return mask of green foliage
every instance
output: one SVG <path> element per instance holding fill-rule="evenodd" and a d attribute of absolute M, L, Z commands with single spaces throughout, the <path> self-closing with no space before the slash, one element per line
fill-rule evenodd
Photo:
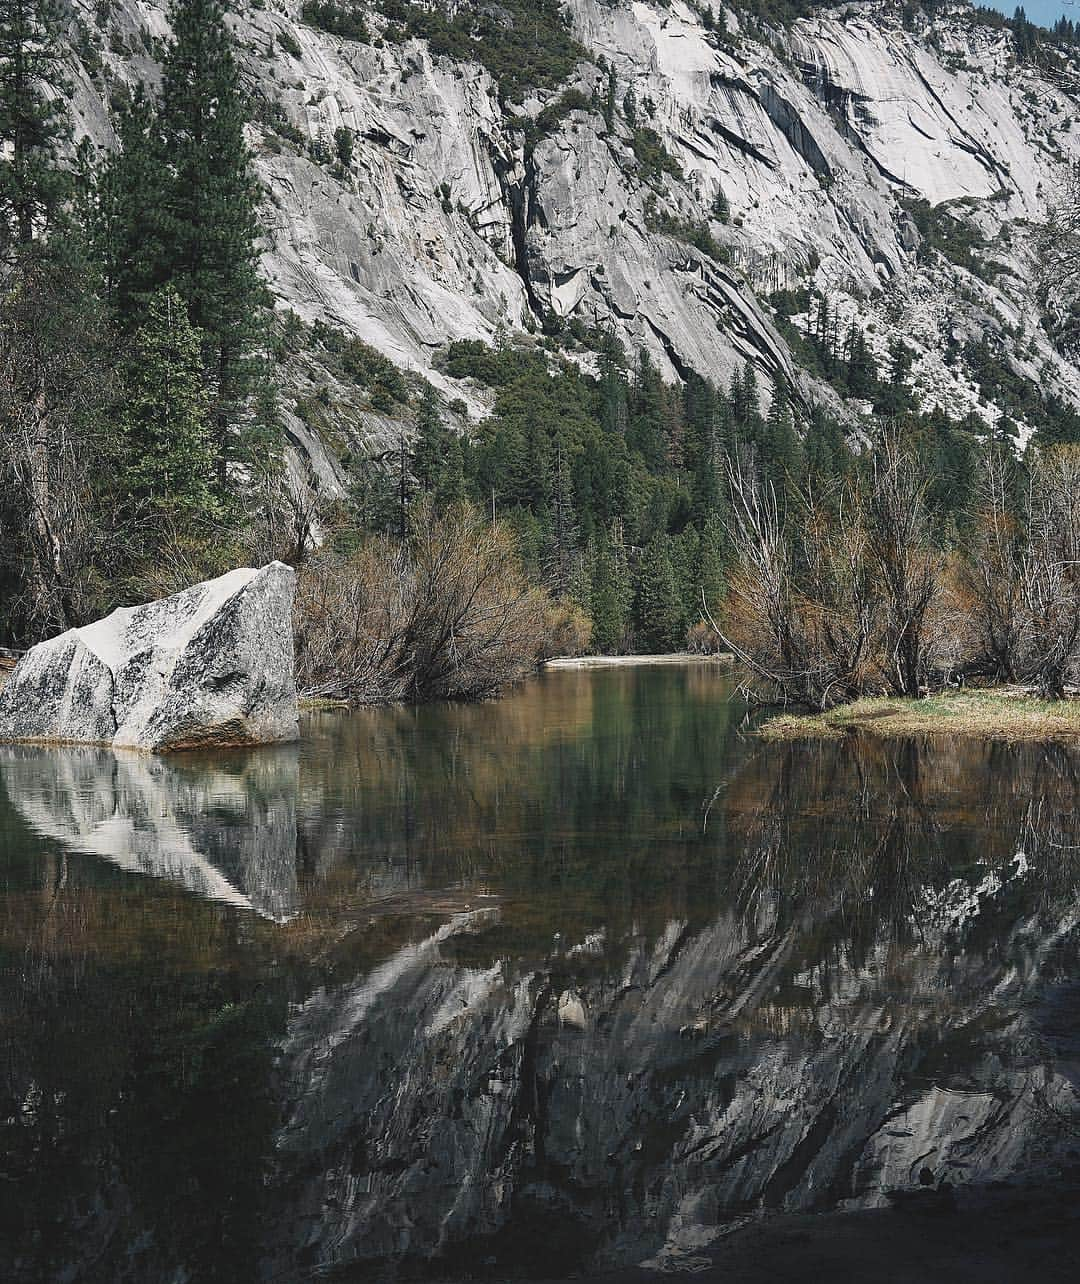
<path fill-rule="evenodd" d="M 651 127 L 638 125 L 632 127 L 630 146 L 635 158 L 638 175 L 646 182 L 657 182 L 666 174 L 681 180 L 683 176 L 682 170 L 676 159 L 667 151 L 660 136 Z"/>
<path fill-rule="evenodd" d="M 713 237 L 706 221 L 692 222 L 681 219 L 667 211 L 657 211 L 655 196 L 646 197 L 644 208 L 646 226 L 652 231 L 663 233 L 692 246 L 718 263 L 726 264 L 730 262 L 730 253 L 726 247 L 719 245 Z"/>
<path fill-rule="evenodd" d="M 596 106 L 591 97 L 576 89 L 571 89 L 563 92 L 558 99 L 548 104 L 526 128 L 528 150 L 532 150 L 539 141 L 556 133 L 563 121 L 574 111 L 592 111 Z"/>
<path fill-rule="evenodd" d="M 294 58 L 300 58 L 302 55 L 302 48 L 291 32 L 285 29 L 279 29 L 276 34 L 276 39 L 279 46 L 290 56 Z"/>
<path fill-rule="evenodd" d="M 804 474 L 802 449 L 793 424 L 787 387 L 782 375 L 776 374 L 773 378 L 768 415 L 762 427 L 759 438 L 764 475 L 778 494 L 785 492 L 792 493 L 801 482 Z"/>
<path fill-rule="evenodd" d="M 338 163 L 343 171 L 347 171 L 351 168 L 353 161 L 355 136 L 352 130 L 344 126 L 340 126 L 335 130 L 334 139 Z"/>
<path fill-rule="evenodd" d="M 257 322 L 262 296 L 257 270 L 258 190 L 244 136 L 246 109 L 222 0 L 178 0 L 170 16 L 174 37 L 164 59 L 158 123 L 162 162 L 166 168 L 168 195 L 159 215 L 166 256 L 159 275 L 174 284 L 186 302 L 192 324 L 204 335 L 204 364 L 213 377 L 213 411 L 220 462 L 237 455 L 234 433 L 242 403 L 251 388 L 250 354 L 258 338 Z"/>
<path fill-rule="evenodd" d="M 405 403 L 408 399 L 408 391 L 400 370 L 390 361 L 375 349 L 358 339 L 349 340 L 341 352 L 341 365 L 345 375 L 360 387 L 368 390 L 377 409 L 388 410 L 396 403 Z"/>
<path fill-rule="evenodd" d="M 1028 419 L 1036 429 L 1036 441 L 1041 445 L 1080 443 L 1080 415 L 1055 395 L 1046 393 L 1037 385 L 1012 368 L 1002 345 L 984 335 L 978 340 L 969 340 L 963 350 L 964 361 L 983 398 L 1001 407 L 1009 417 Z"/>
<path fill-rule="evenodd" d="M 632 587 L 624 549 L 613 545 L 604 535 L 596 540 L 593 550 L 589 600 L 588 604 L 593 624 L 592 644 L 600 653 L 616 653 L 622 650 L 626 641 L 629 611 L 632 600 Z"/>
<path fill-rule="evenodd" d="M 339 37 L 365 43 L 369 40 L 369 32 L 364 19 L 364 7 L 356 3 L 339 3 L 334 0 L 306 0 L 301 9 L 301 18 L 304 23 Z"/>
<path fill-rule="evenodd" d="M 680 648 L 685 637 L 687 619 L 674 565 L 672 541 L 666 534 L 658 534 L 650 542 L 645 551 L 639 570 L 635 587 L 633 613 L 636 630 L 646 651 L 660 653 Z"/>
<path fill-rule="evenodd" d="M 218 506 L 214 491 L 215 457 L 199 335 L 190 323 L 185 304 L 175 288 L 167 285 L 149 299 L 143 324 L 135 331 L 121 367 L 120 426 L 123 457 L 123 488 L 139 504 L 186 529 L 217 515 Z"/>
<path fill-rule="evenodd" d="M 160 96 L 153 101 L 140 89 L 121 108 L 117 124 L 120 147 L 106 168 L 101 185 L 101 223 L 97 236 L 108 294 L 120 329 L 130 334 L 144 322 L 149 299 L 164 286 L 171 285 L 183 299 L 192 325 L 201 335 L 203 366 L 210 390 L 219 490 L 226 489 L 228 464 L 251 457 L 247 434 L 247 404 L 255 386 L 263 293 L 257 270 L 258 192 L 244 135 L 246 108 L 222 0 L 178 0 L 171 13 L 174 36 L 165 53 Z"/>
<path fill-rule="evenodd" d="M 665 384 L 653 362 L 643 353 L 631 372 L 618 351 L 604 353 L 597 378 L 539 348 L 505 343 L 494 349 L 474 340 L 452 344 L 441 364 L 447 375 L 478 380 L 494 392 L 493 412 L 479 425 L 465 455 L 465 489 L 476 506 L 513 526 L 527 567 L 562 594 L 573 594 L 592 614 L 595 646 L 606 649 L 681 645 L 687 628 L 700 613 L 702 594 L 716 607 L 725 578 L 728 459 L 751 452 L 763 474 L 793 488 L 804 479 L 803 457 L 786 388 L 767 421 L 760 415 L 756 373 L 751 366 L 737 371 L 729 390 L 720 391 L 692 375 L 684 390 Z M 851 458 L 837 427 L 835 443 L 838 468 Z M 411 471 L 418 480 L 425 469 L 414 464 Z M 654 608 L 659 611 L 656 624 L 647 622 Z"/>
<path fill-rule="evenodd" d="M 974 252 L 986 248 L 988 243 L 978 230 L 952 213 L 947 202 L 934 206 L 924 199 L 903 201 L 923 240 L 919 256 L 924 259 L 932 252 L 937 252 L 954 264 L 982 278 L 987 276 L 988 270 Z"/>
<path fill-rule="evenodd" d="M 457 438 L 444 424 L 440 411 L 438 395 L 430 384 L 426 384 L 419 404 L 411 462 L 413 474 L 421 491 L 445 504 L 463 497 L 462 456 Z"/>
<path fill-rule="evenodd" d="M 529 92 L 550 88 L 568 80 L 578 62 L 589 59 L 587 51 L 574 40 L 558 0 L 502 0 L 496 9 L 463 4 L 451 16 L 438 3 L 429 8 L 402 0 L 383 0 L 382 10 L 391 24 L 384 33 L 389 40 L 419 37 L 427 40 L 434 54 L 458 60 L 478 62 L 490 72 L 503 99 L 519 104 Z"/>
<path fill-rule="evenodd" d="M 56 220 L 68 191 L 67 177 L 56 165 L 57 147 L 70 131 L 64 106 L 66 83 L 64 72 L 65 50 L 60 38 L 61 11 L 53 0 L 0 0 L 0 258 L 10 258 L 16 246 L 27 246 L 37 236 L 43 235 Z"/>

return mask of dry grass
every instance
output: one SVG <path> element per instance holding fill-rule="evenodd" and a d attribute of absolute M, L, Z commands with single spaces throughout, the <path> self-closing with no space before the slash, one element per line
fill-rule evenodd
<path fill-rule="evenodd" d="M 1014 688 L 999 688 L 991 690 L 944 693 L 921 699 L 864 698 L 818 714 L 798 715 L 783 714 L 767 720 L 757 731 L 763 739 L 774 741 L 810 738 L 835 739 L 847 734 L 860 733 L 885 738 L 932 734 L 1007 741 L 1080 741 L 1080 699 L 1044 701 Z"/>

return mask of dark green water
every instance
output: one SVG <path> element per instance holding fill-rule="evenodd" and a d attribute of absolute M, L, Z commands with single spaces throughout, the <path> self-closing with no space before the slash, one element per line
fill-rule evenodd
<path fill-rule="evenodd" d="M 223 1281 L 556 1276 L 648 1261 L 685 1266 L 740 1217 L 876 1206 L 918 1189 L 1054 1182 L 1080 1163 L 1080 826 L 1076 813 L 1080 754 L 1055 747 L 916 742 L 766 746 L 746 735 L 746 713 L 717 669 L 693 666 L 551 673 L 496 705 L 312 715 L 299 748 L 165 761 L 98 751 L 0 747 L 0 1279 L 15 1281 Z"/>

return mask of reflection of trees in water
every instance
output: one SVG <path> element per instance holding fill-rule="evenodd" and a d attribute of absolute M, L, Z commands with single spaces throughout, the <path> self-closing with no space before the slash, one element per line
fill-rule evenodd
<path fill-rule="evenodd" d="M 919 944 L 929 930 L 928 909 L 949 887 L 959 896 L 956 880 L 974 889 L 989 877 L 1023 879 L 1025 901 L 1032 910 L 1077 893 L 1080 868 L 1080 820 L 1077 813 L 1080 753 L 1058 745 L 1008 745 L 921 739 L 898 741 L 852 736 L 840 740 L 759 748 L 727 788 L 724 805 L 732 855 L 732 895 L 743 916 L 773 931 L 795 921 L 818 924 L 821 932 L 843 941 L 857 964 L 882 943 Z"/>
<path fill-rule="evenodd" d="M 371 978 L 319 996 L 289 1025 L 295 1112 L 281 1138 L 283 1256 L 298 1224 L 318 1226 L 311 1248 L 324 1269 L 343 1259 L 372 1263 L 372 1275 L 400 1256 L 470 1264 L 490 1256 L 507 1275 L 524 1268 L 560 1233 L 569 1270 L 641 1258 L 681 1228 L 691 1237 L 748 1208 L 818 1208 L 916 1183 L 921 1167 L 954 1180 L 995 1181 L 1050 1154 L 1076 1104 L 1031 1013 L 1041 991 L 1045 942 L 1071 930 L 1075 887 L 1053 864 L 1056 837 L 1071 826 L 1073 756 L 1050 750 L 847 741 L 811 746 L 724 747 L 729 771 L 697 847 L 715 880 L 691 913 L 689 892 L 660 899 L 657 917 L 622 912 L 633 901 L 612 883 L 602 937 L 552 940 L 551 925 L 576 924 L 574 906 L 531 935 L 519 905 L 503 906 L 503 925 L 403 952 Z M 1025 874 L 1015 858 L 1023 834 L 1037 850 Z M 643 866 L 640 876 L 650 890 L 672 886 Z M 633 883 L 639 870 L 626 860 L 609 867 Z M 700 797 L 685 804 L 701 829 Z"/>
<path fill-rule="evenodd" d="M 497 705 L 452 706 L 322 717 L 312 725 L 327 747 L 303 763 L 300 832 L 312 861 L 308 889 L 331 877 L 340 888 L 393 891 L 403 886 L 491 885 L 505 895 L 528 897 L 559 914 L 591 902 L 592 912 L 663 919 L 656 902 L 666 900 L 668 912 L 702 912 L 701 883 L 714 877 L 717 834 L 702 835 L 696 805 L 713 764 L 742 749 L 733 743 L 726 685 L 689 669 L 658 672 L 648 684 L 624 672 L 557 675 L 557 681 L 533 683 Z M 357 820 L 346 834 L 334 830 L 335 822 L 347 811 Z"/>
<path fill-rule="evenodd" d="M 303 916 L 284 928 L 186 898 L 165 883 L 136 898 L 129 875 L 27 861 L 26 899 L 0 902 L 0 949 L 10 987 L 0 1006 L 10 1051 L 0 1085 L 15 1118 L 35 1084 L 46 1107 L 2 1134 L 5 1173 L 28 1192 L 6 1234 L 50 1244 L 48 1266 L 100 1257 L 105 1277 L 122 1278 L 125 1248 L 146 1233 L 161 1263 L 242 1281 L 272 1236 L 281 1234 L 282 1278 L 298 1277 L 296 1244 L 309 1241 L 313 1271 L 356 1252 L 358 1275 L 373 1258 L 460 1248 L 461 1275 L 494 1250 L 526 1267 L 561 1227 L 571 1268 L 599 1245 L 609 1259 L 653 1251 L 674 1218 L 720 1216 L 760 1202 L 806 1208 L 892 1181 L 930 1137 L 976 1138 L 969 1176 L 1002 1171 L 994 1138 L 1037 1129 L 1022 1113 L 1036 1097 L 1051 1124 L 1066 1107 L 1030 1016 L 1052 943 L 1068 930 L 1076 880 L 1078 754 L 1064 749 L 864 740 L 772 747 L 737 737 L 721 690 L 693 673 L 647 683 L 587 679 L 528 689 L 501 705 L 328 717 L 326 740 L 300 762 Z M 481 916 L 456 934 L 363 917 L 348 946 L 308 967 L 304 919 L 352 913 L 396 861 L 426 888 L 461 882 L 502 892 L 501 923 Z M 281 1082 L 296 1095 L 294 1126 L 277 1133 L 267 1104 Z M 104 1187 L 113 1203 L 103 1214 L 86 1196 Z M 909 1141 L 887 1131 L 901 1106 Z M 263 1184 L 271 1155 L 282 1183 Z M 971 915 L 964 897 L 986 884 Z"/>

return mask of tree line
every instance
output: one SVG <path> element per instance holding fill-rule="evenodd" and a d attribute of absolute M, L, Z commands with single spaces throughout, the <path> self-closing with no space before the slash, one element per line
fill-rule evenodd
<path fill-rule="evenodd" d="M 942 531 L 931 509 L 929 479 L 909 440 L 893 426 L 882 430 L 861 468 L 827 488 L 799 492 L 791 515 L 784 512 L 774 489 L 749 472 L 732 470 L 732 556 L 729 586 L 715 629 L 751 672 L 761 696 L 824 709 L 871 693 L 917 697 L 935 689 L 971 682 L 1023 684 L 1047 699 L 1061 699 L 1080 679 L 1080 445 L 1033 446 L 1023 462 L 1002 445 L 991 445 L 976 462 L 971 505 L 963 527 Z"/>
<path fill-rule="evenodd" d="M 804 398 L 784 373 L 742 362 L 722 387 L 693 374 L 669 385 L 646 353 L 627 354 L 609 333 L 550 317 L 541 336 L 450 343 L 437 362 L 447 378 L 480 388 L 492 411 L 477 424 L 425 380 L 411 380 L 360 340 L 285 312 L 273 318 L 258 270 L 259 193 L 244 135 L 247 107 L 222 0 L 175 0 L 158 83 L 114 95 L 115 146 L 101 156 L 73 137 L 64 106 L 62 11 L 38 0 L 0 0 L 0 644 L 23 646 L 127 602 L 173 590 L 243 561 L 286 556 L 301 568 L 300 666 L 306 690 L 353 699 L 490 694 L 552 649 L 620 652 L 719 646 L 713 624 L 788 697 L 823 703 L 881 684 L 910 694 L 947 674 L 1028 680 L 1049 693 L 1071 678 L 1073 643 L 1046 620 L 1068 621 L 1071 570 L 1046 541 L 1068 505 L 1061 477 L 1077 417 L 1056 413 L 1023 460 L 1015 456 L 1008 419 L 994 429 L 921 409 L 910 383 L 911 354 L 896 342 L 882 364 L 856 325 L 842 323 L 822 296 L 775 296 L 773 309 L 796 358 L 842 393 L 873 407 L 873 440 L 853 450 L 846 427 Z M 378 458 L 345 457 L 348 493 L 318 516 L 329 537 L 315 552 L 311 524 L 283 534 L 282 428 L 268 363 L 304 349 L 366 391 L 399 429 Z M 991 585 L 977 586 L 977 570 L 1001 564 L 992 587 L 1012 586 L 1007 627 L 989 623 Z M 1000 497 L 995 564 L 987 556 L 986 495 L 992 474 Z M 997 387 L 1009 372 L 990 348 L 976 353 L 981 381 Z M 1036 663 L 1050 635 L 1063 659 Z M 321 390 L 320 413 L 335 414 L 330 390 Z"/>
<path fill-rule="evenodd" d="M 265 292 L 257 268 L 259 194 L 243 133 L 247 110 L 221 0 L 178 0 L 171 12 L 173 36 L 165 47 L 159 84 L 114 95 L 115 149 L 99 157 L 86 139 L 74 140 L 66 103 L 64 10 L 52 0 L 0 0 L 0 230 L 0 639 L 23 644 L 81 622 L 128 594 L 145 595 L 165 573 L 162 558 L 178 563 L 176 578 L 212 570 L 238 549 L 253 499 L 271 482 L 280 453 L 274 398 L 265 367 Z"/>

